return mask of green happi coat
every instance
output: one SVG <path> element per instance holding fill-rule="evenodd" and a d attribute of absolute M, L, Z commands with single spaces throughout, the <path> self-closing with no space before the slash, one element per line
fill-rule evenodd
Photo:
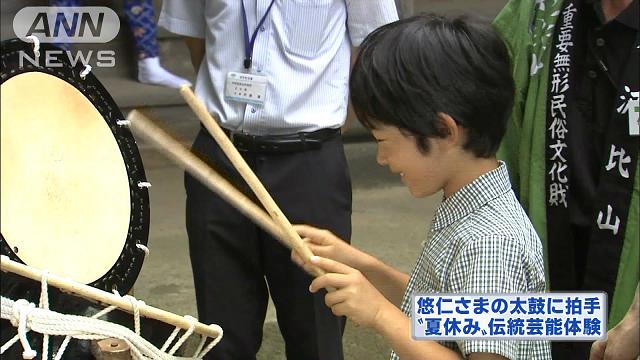
<path fill-rule="evenodd" d="M 511 0 L 494 20 L 494 26 L 504 39 L 510 52 L 516 89 L 514 107 L 503 142 L 497 156 L 508 164 L 513 186 L 539 235 L 547 253 L 547 237 L 545 171 L 546 162 L 545 153 L 548 80 L 550 67 L 549 63 L 555 25 L 563 4 L 560 0 L 551 1 L 537 0 Z M 608 327 L 613 327 L 622 319 L 632 301 L 639 278 L 639 254 L 640 250 L 638 225 L 639 213 L 640 171 L 637 171 L 635 176 L 625 235 L 612 302 L 610 308 Z"/>

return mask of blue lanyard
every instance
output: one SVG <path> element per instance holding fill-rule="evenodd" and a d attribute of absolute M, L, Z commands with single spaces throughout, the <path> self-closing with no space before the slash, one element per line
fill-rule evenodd
<path fill-rule="evenodd" d="M 244 0 L 241 0 L 243 17 L 244 32 L 245 46 L 245 58 L 243 64 L 246 69 L 250 69 L 252 65 L 252 58 L 255 41 L 259 30 L 262 26 L 266 19 L 275 1 L 276 0 L 272 0 L 270 4 L 265 13 L 259 22 L 250 39 L 249 36 L 249 32 L 248 28 L 246 10 L 244 4 Z"/>

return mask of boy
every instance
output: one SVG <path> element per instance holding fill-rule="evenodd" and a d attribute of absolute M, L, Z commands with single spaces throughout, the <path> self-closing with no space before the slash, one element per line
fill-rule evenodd
<path fill-rule="evenodd" d="M 298 226 L 297 230 L 315 254 L 311 262 L 328 272 L 311 282 L 310 291 L 315 292 L 322 288 L 334 288 L 325 296 L 325 302 L 336 315 L 343 315 L 360 325 L 372 328 L 383 335 L 394 351 L 391 358 L 416 359 L 550 359 L 549 343 L 544 341 L 490 341 L 466 340 L 454 342 L 414 341 L 411 336 L 410 299 L 414 292 L 463 293 L 516 293 L 541 292 L 545 290 L 542 247 L 539 239 L 511 189 L 505 164 L 495 158 L 512 104 L 514 88 L 506 47 L 491 27 L 458 18 L 450 20 L 439 16 L 423 15 L 386 25 L 373 32 L 364 42 L 351 76 L 350 88 L 353 105 L 360 121 L 371 130 L 378 143 L 377 161 L 399 175 L 413 196 L 419 198 L 443 191 L 444 200 L 437 210 L 426 243 L 410 277 L 349 245 L 328 232 L 307 226 Z M 309 269 L 294 253 L 293 260 Z"/>

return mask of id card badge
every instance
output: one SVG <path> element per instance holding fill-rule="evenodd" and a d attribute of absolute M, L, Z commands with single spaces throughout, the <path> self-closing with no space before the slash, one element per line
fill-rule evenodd
<path fill-rule="evenodd" d="M 267 82 L 267 77 L 259 75 L 235 72 L 228 72 L 225 85 L 225 98 L 234 101 L 259 105 L 263 105 L 265 101 Z"/>

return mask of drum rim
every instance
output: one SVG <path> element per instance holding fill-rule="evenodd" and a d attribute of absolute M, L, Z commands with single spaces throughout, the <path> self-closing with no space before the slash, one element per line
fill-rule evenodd
<path fill-rule="evenodd" d="M 47 52 L 62 50 L 49 44 L 40 44 L 40 55 L 37 67 L 27 61 L 20 68 L 17 58 L 20 51 L 28 53 L 30 57 L 34 57 L 33 50 L 33 44 L 27 43 L 19 39 L 10 39 L 0 42 L 0 85 L 12 78 L 19 75 L 31 72 L 39 72 L 54 76 L 74 86 L 96 109 L 103 117 L 116 141 L 124 162 L 129 182 L 130 201 L 131 207 L 127 238 L 118 258 L 109 270 L 101 277 L 88 285 L 107 291 L 116 290 L 121 293 L 126 293 L 132 288 L 140 272 L 145 255 L 144 251 L 136 245 L 147 245 L 148 241 L 150 217 L 148 188 L 138 186 L 139 183 L 147 181 L 141 157 L 135 140 L 128 127 L 118 125 L 117 121 L 125 118 L 116 103 L 101 83 L 92 73 L 87 74 L 83 80 L 79 75 L 84 68 L 82 64 L 78 64 L 74 68 L 65 56 L 58 57 L 63 67 L 48 68 L 44 66 Z M 15 261 L 24 263 L 10 247 L 2 234 L 0 234 L 0 252 Z"/>

